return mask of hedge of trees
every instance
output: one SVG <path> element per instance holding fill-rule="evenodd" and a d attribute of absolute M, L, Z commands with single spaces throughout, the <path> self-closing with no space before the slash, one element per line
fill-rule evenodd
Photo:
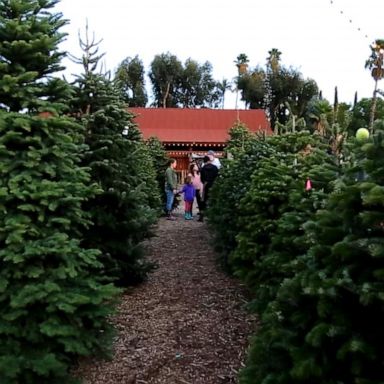
<path fill-rule="evenodd" d="M 0 208 L 0 380 L 1 384 L 70 383 L 73 379 L 68 372 L 78 357 L 109 353 L 113 332 L 109 319 L 120 292 L 116 285 L 131 285 L 143 279 L 150 267 L 144 258 L 140 248 L 142 240 L 151 235 L 151 226 L 160 212 L 160 194 L 157 187 L 155 167 L 151 159 L 151 149 L 143 141 L 117 90 L 107 76 L 97 74 L 91 61 L 73 85 L 57 77 L 64 54 L 57 47 L 65 36 L 60 30 L 66 23 L 61 14 L 53 12 L 56 0 L 1 1 L 0 8 Z"/>
<path fill-rule="evenodd" d="M 225 162 L 212 193 L 208 217 L 222 264 L 232 273 L 245 281 L 254 296 L 250 307 L 260 316 L 260 327 L 252 339 L 247 363 L 240 376 L 241 384 L 348 384 L 353 383 L 378 384 L 383 382 L 382 362 L 384 357 L 382 324 L 384 320 L 383 230 L 384 174 L 384 121 L 378 120 L 375 124 L 375 134 L 365 141 L 358 141 L 353 137 L 344 140 L 340 146 L 333 146 L 335 135 L 340 135 L 332 126 L 324 134 L 302 130 L 269 137 L 249 135 L 243 127 L 234 127 L 228 149 L 234 158 Z"/>

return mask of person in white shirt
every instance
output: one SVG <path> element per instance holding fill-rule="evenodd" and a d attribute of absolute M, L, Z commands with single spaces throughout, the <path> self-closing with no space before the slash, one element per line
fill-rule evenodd
<path fill-rule="evenodd" d="M 215 156 L 215 152 L 213 150 L 209 150 L 208 153 L 208 155 L 211 159 L 211 163 L 217 167 L 219 169 L 221 168 L 221 164 L 220 160 L 216 157 Z"/>

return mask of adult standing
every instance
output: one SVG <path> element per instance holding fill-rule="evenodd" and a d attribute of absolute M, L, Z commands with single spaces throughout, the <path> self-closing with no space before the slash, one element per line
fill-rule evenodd
<path fill-rule="evenodd" d="M 175 170 L 177 163 L 176 159 L 171 158 L 168 162 L 168 166 L 165 172 L 165 183 L 166 205 L 166 214 L 168 220 L 175 220 L 175 218 L 172 214 L 172 208 L 174 200 L 175 195 L 177 192 L 177 175 Z"/>
<path fill-rule="evenodd" d="M 210 194 L 211 187 L 212 187 L 215 180 L 218 175 L 218 170 L 217 166 L 213 165 L 213 159 L 209 156 L 205 156 L 203 160 L 205 165 L 201 169 L 201 180 L 203 184 L 203 210 L 207 209 L 207 206 Z M 199 221 L 203 221 L 203 214 L 201 214 L 199 220 Z"/>
<path fill-rule="evenodd" d="M 216 157 L 215 152 L 213 150 L 209 150 L 208 153 L 209 158 L 210 156 L 211 162 L 211 163 L 219 169 L 221 168 L 221 164 L 220 160 Z"/>
<path fill-rule="evenodd" d="M 189 169 L 189 174 L 187 175 L 191 176 L 193 185 L 195 188 L 195 193 L 197 205 L 199 210 L 199 214 L 201 214 L 203 207 L 202 195 L 203 191 L 203 185 L 201 181 L 200 171 L 198 165 L 195 163 L 191 163 Z"/>

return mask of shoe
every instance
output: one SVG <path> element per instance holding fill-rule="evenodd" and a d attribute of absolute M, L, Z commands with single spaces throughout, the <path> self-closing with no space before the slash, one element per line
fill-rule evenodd
<path fill-rule="evenodd" d="M 176 220 L 176 217 L 172 216 L 169 216 L 165 219 L 169 220 L 174 221 Z"/>

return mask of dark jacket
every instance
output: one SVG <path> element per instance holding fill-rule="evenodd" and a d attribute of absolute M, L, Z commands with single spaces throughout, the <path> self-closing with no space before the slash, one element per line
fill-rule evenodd
<path fill-rule="evenodd" d="M 201 168 L 200 172 L 201 174 L 201 180 L 203 184 L 210 186 L 212 186 L 212 185 L 218 174 L 218 168 L 214 165 L 211 163 L 207 163 Z"/>

